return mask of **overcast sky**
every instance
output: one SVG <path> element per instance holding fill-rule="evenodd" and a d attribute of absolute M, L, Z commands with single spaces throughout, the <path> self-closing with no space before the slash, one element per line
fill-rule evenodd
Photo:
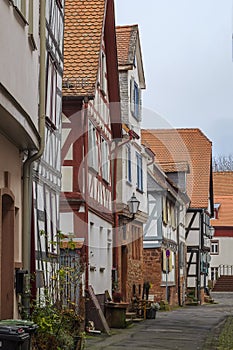
<path fill-rule="evenodd" d="M 232 50 L 232 0 L 115 0 L 116 12 L 116 21 L 117 25 L 130 24 L 138 24 L 139 28 L 147 88 L 143 96 L 144 107 L 154 112 L 145 114 L 142 126 L 146 128 L 156 128 L 160 123 L 156 117 L 157 113 L 172 127 L 199 127 L 213 143 L 213 152 L 215 156 L 233 154 L 233 73 Z"/>

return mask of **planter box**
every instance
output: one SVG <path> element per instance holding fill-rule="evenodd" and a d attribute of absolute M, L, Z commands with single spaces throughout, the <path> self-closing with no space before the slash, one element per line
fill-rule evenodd
<path fill-rule="evenodd" d="M 110 328 L 125 328 L 126 326 L 126 310 L 129 304 L 127 303 L 118 303 L 110 302 L 105 305 L 106 315 L 106 319 L 108 324 Z"/>

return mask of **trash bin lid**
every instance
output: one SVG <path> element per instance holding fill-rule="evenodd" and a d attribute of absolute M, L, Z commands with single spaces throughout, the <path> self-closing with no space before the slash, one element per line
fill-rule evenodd
<path fill-rule="evenodd" d="M 15 326 L 5 325 L 0 325 L 0 334 L 23 334 L 25 333 L 24 329 L 18 326 L 19 327 Z"/>
<path fill-rule="evenodd" d="M 38 327 L 39 326 L 32 321 L 19 319 L 5 319 L 0 321 L 0 328 L 3 325 L 15 326 L 19 326 L 23 328 L 26 332 L 31 333 L 35 332 Z"/>
<path fill-rule="evenodd" d="M 22 342 L 26 340 L 30 337 L 29 334 L 25 332 L 23 328 L 19 326 L 14 326 L 0 325 L 0 340 L 11 340 L 17 342 Z"/>

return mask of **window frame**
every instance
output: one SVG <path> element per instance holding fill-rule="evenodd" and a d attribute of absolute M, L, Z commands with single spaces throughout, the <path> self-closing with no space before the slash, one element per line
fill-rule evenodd
<path fill-rule="evenodd" d="M 92 169 L 97 173 L 98 173 L 98 156 L 97 137 L 97 132 L 96 128 L 92 122 L 90 121 L 92 120 L 88 120 L 88 167 Z"/>
<path fill-rule="evenodd" d="M 56 67 L 56 65 L 51 55 L 51 54 L 48 53 L 47 60 L 47 71 L 46 78 L 47 82 L 46 87 L 46 117 L 51 121 L 53 126 L 57 129 L 57 124 L 58 120 L 57 115 L 57 91 L 58 73 Z"/>
<path fill-rule="evenodd" d="M 134 118 L 138 121 L 142 120 L 141 119 L 141 91 L 139 86 L 135 80 L 134 77 L 131 77 L 130 84 L 130 97 L 131 113 Z"/>
<path fill-rule="evenodd" d="M 103 180 L 104 180 L 108 183 L 109 183 L 110 173 L 109 154 L 109 147 L 108 142 L 102 135 L 101 137 L 101 166 L 102 176 Z"/>
<path fill-rule="evenodd" d="M 213 255 L 219 255 L 219 240 L 211 240 L 210 250 L 210 254 Z"/>
<path fill-rule="evenodd" d="M 127 182 L 131 184 L 132 182 L 132 160 L 131 147 L 130 145 L 126 145 L 126 176 Z"/>
<path fill-rule="evenodd" d="M 137 172 L 136 170 L 137 176 L 137 184 L 136 182 L 137 189 L 139 192 L 143 192 L 143 164 L 142 155 L 140 153 L 136 152 L 136 162 Z"/>

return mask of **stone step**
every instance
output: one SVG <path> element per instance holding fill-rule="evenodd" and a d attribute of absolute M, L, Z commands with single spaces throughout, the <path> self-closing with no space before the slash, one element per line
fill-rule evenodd
<path fill-rule="evenodd" d="M 126 318 L 129 319 L 133 319 L 137 317 L 136 312 L 126 312 Z"/>

